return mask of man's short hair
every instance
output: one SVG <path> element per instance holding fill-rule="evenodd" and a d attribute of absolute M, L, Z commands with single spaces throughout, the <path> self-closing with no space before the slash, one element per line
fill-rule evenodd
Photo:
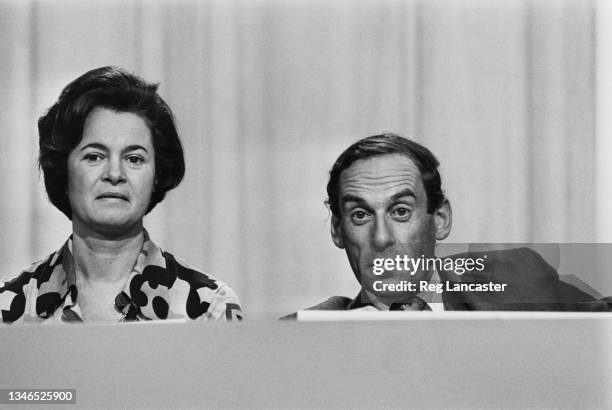
<path fill-rule="evenodd" d="M 432 152 L 423 146 L 415 142 L 392 133 L 385 133 L 361 139 L 346 149 L 338 158 L 331 169 L 327 190 L 328 198 L 326 202 L 335 217 L 340 217 L 339 190 L 340 173 L 352 165 L 355 161 L 388 154 L 404 154 L 415 163 L 421 174 L 423 184 L 427 197 L 427 212 L 431 214 L 446 200 L 441 187 L 441 178 L 438 170 L 439 162 Z"/>
<path fill-rule="evenodd" d="M 147 213 L 151 211 L 165 196 L 166 192 L 175 187 L 181 182 L 185 172 L 183 149 L 179 139 L 171 109 L 157 92 L 158 84 L 148 83 L 141 78 L 120 68 L 108 66 L 92 70 L 75 79 L 63 89 L 58 99 L 38 121 L 39 137 L 39 166 L 43 173 L 46 191 L 51 202 L 70 219 L 72 215 L 67 192 L 68 177 L 67 160 L 70 153 L 81 141 L 85 122 L 89 114 L 96 108 L 104 108 L 123 113 L 132 113 L 142 118 L 150 128 L 155 155 L 155 183 Z"/>

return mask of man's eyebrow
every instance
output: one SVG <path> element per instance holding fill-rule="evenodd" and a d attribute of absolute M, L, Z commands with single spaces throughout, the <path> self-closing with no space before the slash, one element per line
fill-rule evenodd
<path fill-rule="evenodd" d="M 367 201 L 359 196 L 352 194 L 346 194 L 341 197 L 342 203 L 353 202 L 363 205 L 367 205 Z M 398 192 L 391 196 L 390 200 L 393 201 L 403 197 L 408 197 L 417 198 L 413 190 L 409 188 L 407 188 Z"/>
<path fill-rule="evenodd" d="M 342 203 L 351 202 L 355 202 L 361 204 L 365 204 L 366 202 L 364 199 L 356 195 L 352 194 L 346 194 L 341 197 Z"/>
<path fill-rule="evenodd" d="M 416 198 L 416 196 L 413 190 L 409 188 L 407 188 L 395 194 L 391 197 L 391 200 L 396 200 L 403 197 L 407 196 L 411 197 Z"/>

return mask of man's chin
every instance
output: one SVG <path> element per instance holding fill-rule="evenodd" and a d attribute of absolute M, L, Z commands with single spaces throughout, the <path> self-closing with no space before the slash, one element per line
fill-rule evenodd
<path fill-rule="evenodd" d="M 418 282 L 413 281 L 413 278 L 401 279 L 387 278 L 389 279 L 372 278 L 374 279 L 362 282 L 362 288 L 367 297 L 372 298 L 372 297 L 384 304 L 388 305 L 392 303 L 408 303 L 417 292 L 418 294 Z"/>

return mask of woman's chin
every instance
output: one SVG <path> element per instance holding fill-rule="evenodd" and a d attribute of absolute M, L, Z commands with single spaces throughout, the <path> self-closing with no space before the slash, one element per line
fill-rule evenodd
<path fill-rule="evenodd" d="M 75 231 L 79 231 L 97 233 L 105 235 L 120 236 L 139 232 L 142 228 L 142 218 L 136 221 L 123 218 L 101 218 L 81 225 L 80 227 L 74 227 Z"/>

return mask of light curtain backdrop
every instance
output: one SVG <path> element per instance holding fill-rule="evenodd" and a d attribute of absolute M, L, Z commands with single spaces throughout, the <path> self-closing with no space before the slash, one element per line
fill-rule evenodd
<path fill-rule="evenodd" d="M 59 247 L 70 233 L 70 222 L 48 202 L 36 165 L 37 145 L 36 119 L 54 102 L 63 86 L 87 70 L 104 65 L 119 65 L 161 84 L 160 91 L 174 111 L 186 154 L 186 179 L 145 221 L 154 241 L 187 262 L 228 282 L 238 293 L 249 318 L 275 318 L 334 295 L 353 295 L 359 289 L 343 252 L 334 247 L 329 236 L 329 213 L 323 204 L 328 171 L 336 156 L 355 139 L 385 131 L 397 132 L 429 147 L 440 158 L 445 189 L 453 204 L 454 224 L 449 242 L 590 242 L 607 238 L 597 230 L 609 197 L 596 185 L 610 179 L 610 167 L 596 148 L 607 138 L 597 134 L 597 51 L 607 39 L 597 38 L 597 3 L 590 1 L 323 1 L 0 1 L 0 263 L 2 275 L 14 273 Z"/>

